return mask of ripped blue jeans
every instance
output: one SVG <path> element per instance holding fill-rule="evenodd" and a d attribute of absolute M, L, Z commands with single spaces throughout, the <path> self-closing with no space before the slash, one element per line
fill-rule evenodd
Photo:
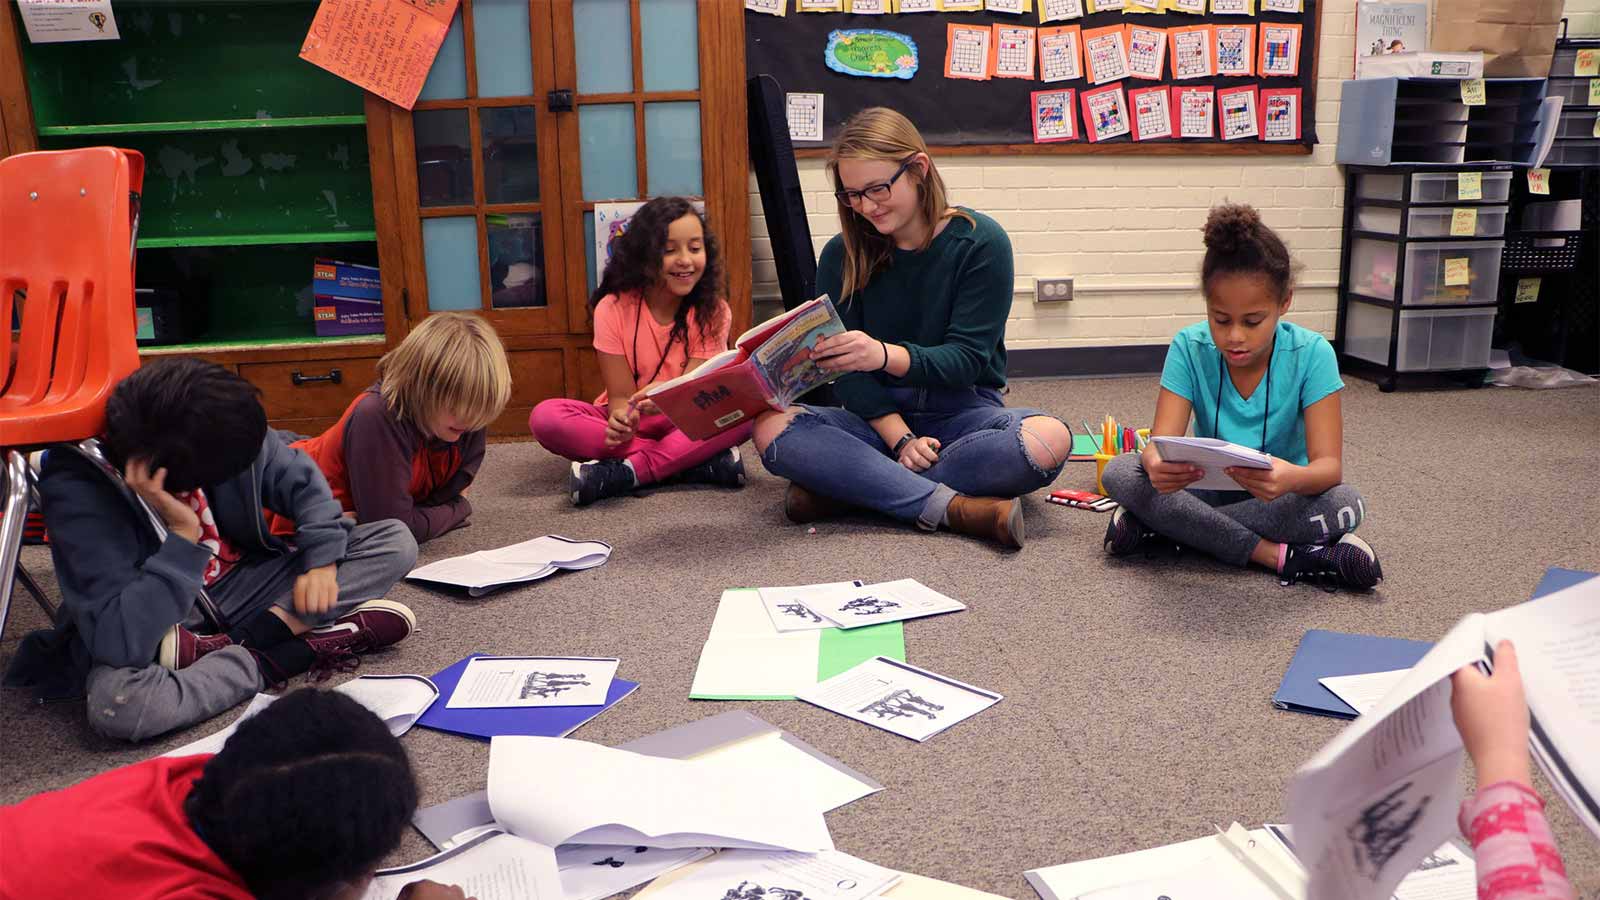
<path fill-rule="evenodd" d="M 900 412 L 914 433 L 939 440 L 938 461 L 923 473 L 912 472 L 892 457 L 877 432 L 861 417 L 843 408 L 807 406 L 768 447 L 762 457 L 765 468 L 810 490 L 932 530 L 943 522 L 946 508 L 955 495 L 1015 498 L 1051 484 L 1060 473 L 1065 460 L 1035 462 L 1023 444 L 1023 419 L 1046 414 L 1036 410 L 1005 407 L 999 391 L 991 388 L 946 389 L 890 388 Z"/>

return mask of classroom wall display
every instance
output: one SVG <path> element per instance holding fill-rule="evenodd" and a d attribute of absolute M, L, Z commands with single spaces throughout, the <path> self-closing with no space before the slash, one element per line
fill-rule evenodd
<path fill-rule="evenodd" d="M 785 16 L 763 1 L 749 4 L 745 15 L 747 72 L 773 77 L 788 95 L 808 95 L 796 112 L 797 156 L 822 155 L 848 117 L 869 106 L 889 106 L 911 117 L 930 144 L 948 153 L 1063 152 L 1187 154 L 1306 154 L 1316 144 L 1315 93 L 1323 0 L 982 0 L 960 7 L 951 0 L 863 0 L 839 0 L 788 0 Z"/>

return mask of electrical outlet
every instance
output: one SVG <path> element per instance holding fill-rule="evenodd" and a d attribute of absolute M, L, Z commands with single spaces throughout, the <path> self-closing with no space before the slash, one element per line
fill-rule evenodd
<path fill-rule="evenodd" d="M 1041 303 L 1072 301 L 1074 280 L 1070 277 L 1057 277 L 1055 278 L 1035 278 L 1035 303 Z"/>

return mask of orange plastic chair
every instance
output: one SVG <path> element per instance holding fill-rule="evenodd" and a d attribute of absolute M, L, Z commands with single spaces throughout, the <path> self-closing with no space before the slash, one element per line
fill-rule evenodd
<path fill-rule="evenodd" d="M 6 494 L 0 533 L 0 632 L 6 622 L 26 515 L 34 493 L 26 450 L 55 445 L 75 445 L 103 431 L 106 400 L 116 383 L 138 368 L 134 298 L 134 245 L 145 160 L 139 152 L 108 147 L 71 150 L 23 153 L 0 160 L 0 322 L 5 338 L 0 348 L 0 447 L 5 454 Z M 14 316 L 20 303 L 21 331 L 13 332 Z"/>

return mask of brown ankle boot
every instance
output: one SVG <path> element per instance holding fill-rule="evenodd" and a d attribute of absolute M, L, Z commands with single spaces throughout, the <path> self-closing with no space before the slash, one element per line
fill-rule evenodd
<path fill-rule="evenodd" d="M 806 524 L 819 520 L 843 515 L 854 509 L 850 504 L 811 491 L 796 483 L 791 482 L 786 492 L 784 507 L 786 516 L 793 522 L 799 524 Z"/>
<path fill-rule="evenodd" d="M 992 541 L 1013 549 L 1019 549 L 1024 545 L 1025 534 L 1021 500 L 957 495 L 951 500 L 946 513 L 946 524 L 951 531 Z"/>

